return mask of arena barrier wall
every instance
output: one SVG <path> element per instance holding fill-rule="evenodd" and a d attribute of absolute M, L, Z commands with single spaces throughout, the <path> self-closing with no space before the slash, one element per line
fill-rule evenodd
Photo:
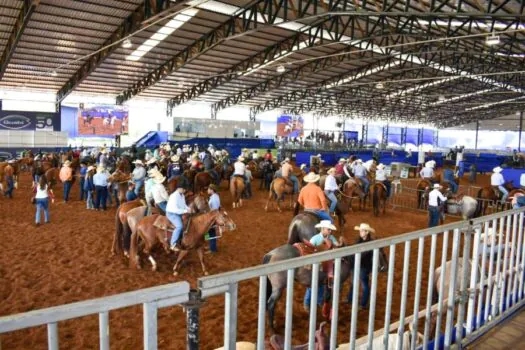
<path fill-rule="evenodd" d="M 313 302 L 310 306 L 308 336 L 310 349 L 314 349 L 315 330 L 318 322 L 316 305 L 319 273 L 323 262 L 334 260 L 333 303 L 330 337 L 330 349 L 387 349 L 395 343 L 398 349 L 411 348 L 437 349 L 468 345 L 520 309 L 525 306 L 524 282 L 525 255 L 524 224 L 525 208 L 493 214 L 470 221 L 463 221 L 297 258 L 238 270 L 198 279 L 199 291 L 190 291 L 188 282 L 175 283 L 102 298 L 9 316 L 0 318 L 0 333 L 47 324 L 49 349 L 58 349 L 58 322 L 99 313 L 100 349 L 109 349 L 108 314 L 111 310 L 142 304 L 144 308 L 144 349 L 157 349 L 157 308 L 184 304 L 187 315 L 187 349 L 198 349 L 199 314 L 197 305 L 204 299 L 223 295 L 225 299 L 224 322 L 224 349 L 236 350 L 238 310 L 238 298 L 246 284 L 238 285 L 249 280 L 259 280 L 258 300 L 243 300 L 244 304 L 251 302 L 258 304 L 257 339 L 257 350 L 264 350 L 268 274 L 285 272 L 287 277 L 285 320 L 285 349 L 291 349 L 293 322 L 294 279 L 297 267 L 311 267 Z M 353 296 L 349 332 L 343 336 L 350 343 L 338 344 L 342 336 L 338 330 L 342 264 L 353 260 Z M 358 313 L 359 277 L 362 255 L 367 252 L 372 252 L 370 303 L 366 318 L 364 312 Z M 386 278 L 378 272 L 381 252 L 386 254 L 388 262 Z M 357 339 L 357 324 L 360 319 L 367 324 L 367 336 Z M 378 297 L 386 300 L 384 311 L 376 308 Z M 400 309 L 398 322 L 393 322 L 392 312 L 394 307 Z M 379 295 L 377 288 L 386 284 L 385 295 Z M 396 251 L 402 263 L 396 272 Z M 376 328 L 376 313 L 384 322 Z M 417 243 L 417 256 L 411 256 L 411 251 Z M 401 287 L 401 293 L 393 293 L 394 286 Z M 436 271 L 437 266 L 441 268 L 440 275 Z"/>

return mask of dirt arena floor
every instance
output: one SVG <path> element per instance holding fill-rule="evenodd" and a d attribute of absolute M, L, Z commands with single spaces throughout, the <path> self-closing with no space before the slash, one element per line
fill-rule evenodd
<path fill-rule="evenodd" d="M 202 275 L 196 254 L 190 254 L 176 280 L 170 273 L 175 258 L 157 250 L 159 272 L 150 272 L 147 260 L 142 270 L 131 269 L 124 258 L 111 256 L 110 251 L 114 229 L 114 207 L 107 212 L 88 211 L 79 199 L 78 183 L 74 185 L 71 203 L 63 204 L 61 185 L 56 191 L 58 201 L 50 209 L 51 223 L 38 227 L 34 226 L 34 208 L 30 203 L 30 176 L 24 173 L 12 201 L 0 196 L 0 222 L 2 226 L 0 245 L 0 315 L 7 315 L 179 281 L 186 280 L 194 286 Z M 219 253 L 205 256 L 205 261 L 211 274 L 228 271 L 260 264 L 265 253 L 287 241 L 287 229 L 293 214 L 288 208 L 282 215 L 274 209 L 265 214 L 263 209 L 267 194 L 258 190 L 258 180 L 256 180 L 253 199 L 246 200 L 243 208 L 228 211 L 238 227 L 236 231 L 227 233 L 219 242 Z M 347 224 L 343 233 L 347 241 L 353 243 L 358 235 L 352 228 L 362 222 L 367 222 L 376 229 L 375 238 L 383 238 L 416 230 L 426 227 L 427 217 L 425 213 L 411 210 L 387 210 L 386 216 L 374 217 L 370 208 L 364 211 L 355 210 L 347 215 Z M 111 349 L 142 349 L 142 306 L 110 312 Z M 59 323 L 60 348 L 65 349 L 98 349 L 98 315 L 89 317 Z M 257 328 L 258 280 L 243 282 L 239 287 L 238 340 L 255 341 Z M 159 349 L 185 349 L 185 315 L 180 306 L 159 310 Z M 201 310 L 201 343 L 203 349 L 213 349 L 222 345 L 224 298 L 215 297 L 208 300 Z M 46 327 L 10 333 L 0 336 L 1 349 L 47 349 Z M 307 341 L 308 315 L 301 306 L 305 288 L 296 284 L 294 291 L 294 319 L 293 342 L 298 344 Z M 375 325 L 383 328 L 387 275 L 381 272 L 378 279 L 377 307 Z M 339 324 L 339 343 L 348 342 L 350 323 L 350 306 L 341 302 Z M 408 311 L 413 308 L 417 250 L 417 242 L 412 242 L 410 265 L 410 287 L 408 295 Z M 402 283 L 395 282 L 392 315 L 392 322 L 398 319 Z M 401 281 L 404 250 L 400 246 L 396 251 L 395 281 Z M 284 294 L 276 310 L 276 328 L 284 332 Z M 359 311 L 358 335 L 366 335 L 368 311 Z M 231 208 L 230 195 L 223 189 L 220 193 L 223 206 Z M 341 296 L 344 301 L 350 286 L 346 280 Z M 423 270 L 423 286 L 427 283 L 428 268 Z M 425 240 L 425 253 L 430 249 L 430 239 Z"/>
<path fill-rule="evenodd" d="M 77 117 L 78 127 L 78 131 L 79 135 L 114 135 L 123 133 L 127 133 L 127 124 L 123 128 L 121 119 L 117 119 L 114 126 L 109 125 L 105 126 L 103 123 L 103 118 L 94 118 L 91 122 L 91 124 L 85 124 L 81 116 Z"/>

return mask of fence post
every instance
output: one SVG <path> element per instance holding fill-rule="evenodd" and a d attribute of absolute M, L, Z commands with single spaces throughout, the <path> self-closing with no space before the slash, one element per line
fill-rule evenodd
<path fill-rule="evenodd" d="M 200 345 L 200 340 L 199 333 L 200 329 L 199 316 L 199 310 L 203 304 L 203 302 L 201 299 L 200 291 L 195 289 L 191 289 L 189 293 L 189 301 L 183 304 L 186 312 L 187 332 L 187 350 L 198 350 Z"/>

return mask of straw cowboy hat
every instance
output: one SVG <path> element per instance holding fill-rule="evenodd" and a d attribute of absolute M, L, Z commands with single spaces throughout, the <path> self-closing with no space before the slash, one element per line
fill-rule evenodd
<path fill-rule="evenodd" d="M 64 166 L 70 167 L 69 166 L 71 165 L 71 161 L 68 160 L 64 162 L 63 165 Z"/>
<path fill-rule="evenodd" d="M 439 184 L 434 184 L 433 187 L 435 189 L 440 189 L 443 187 Z"/>
<path fill-rule="evenodd" d="M 146 164 L 148 165 L 155 164 L 157 160 L 154 158 L 150 158 L 152 159 L 148 160 Z"/>
<path fill-rule="evenodd" d="M 91 165 L 87 167 L 87 172 L 94 170 L 95 170 L 95 167 Z"/>
<path fill-rule="evenodd" d="M 494 168 L 493 171 L 495 173 L 500 173 L 503 169 L 499 166 L 498 166 Z"/>
<path fill-rule="evenodd" d="M 218 190 L 218 186 L 214 184 L 211 184 L 207 187 L 210 189 L 214 191 L 215 192 L 219 191 Z"/>
<path fill-rule="evenodd" d="M 300 168 L 302 171 L 305 167 L 306 169 L 306 164 L 302 163 L 304 164 L 301 164 Z"/>
<path fill-rule="evenodd" d="M 375 229 L 372 228 L 369 224 L 365 223 L 361 223 L 359 226 L 355 226 L 354 229 L 355 230 L 357 231 L 364 230 L 368 232 L 370 232 L 375 233 Z"/>
<path fill-rule="evenodd" d="M 385 165 L 381 163 L 375 167 L 380 170 L 384 169 L 385 167 Z"/>
<path fill-rule="evenodd" d="M 334 174 L 336 173 L 336 169 L 334 167 L 330 168 L 327 172 L 329 174 Z"/>
<path fill-rule="evenodd" d="M 97 168 L 97 172 L 100 172 L 98 173 L 106 171 L 106 168 L 103 166 L 98 166 Z"/>
<path fill-rule="evenodd" d="M 134 163 L 135 165 L 139 165 L 143 166 L 144 165 L 142 161 L 140 160 L 135 160 Z"/>
<path fill-rule="evenodd" d="M 150 178 L 153 178 L 160 174 L 161 174 L 159 170 L 155 167 L 156 168 L 149 169 L 147 173 Z"/>
<path fill-rule="evenodd" d="M 286 157 L 284 160 L 284 163 L 286 163 L 290 162 L 290 158 Z"/>
<path fill-rule="evenodd" d="M 319 224 L 315 225 L 315 228 L 319 229 L 326 228 L 331 229 L 329 230 L 335 231 L 337 230 L 335 226 L 332 224 L 330 220 L 322 220 Z"/>
<path fill-rule="evenodd" d="M 174 155 L 170 158 L 172 162 L 176 162 L 179 161 L 180 157 L 178 155 Z"/>
<path fill-rule="evenodd" d="M 320 178 L 321 177 L 313 172 L 308 173 L 302 180 L 308 183 L 314 183 L 318 181 L 319 181 Z"/>
<path fill-rule="evenodd" d="M 162 184 L 166 179 L 165 175 L 164 177 L 160 172 L 157 172 L 153 178 L 153 181 L 158 184 Z"/>
<path fill-rule="evenodd" d="M 347 161 L 346 160 L 345 158 L 340 158 L 339 163 L 343 163 Z"/>

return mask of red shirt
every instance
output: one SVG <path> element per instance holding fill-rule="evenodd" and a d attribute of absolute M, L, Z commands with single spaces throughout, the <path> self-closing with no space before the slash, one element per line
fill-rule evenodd
<path fill-rule="evenodd" d="M 344 175 L 344 164 L 338 163 L 335 167 L 336 171 L 336 175 L 340 175 L 340 176 Z"/>
<path fill-rule="evenodd" d="M 264 157 L 265 160 L 270 160 L 271 162 L 272 158 L 272 154 L 270 153 L 266 153 Z"/>

